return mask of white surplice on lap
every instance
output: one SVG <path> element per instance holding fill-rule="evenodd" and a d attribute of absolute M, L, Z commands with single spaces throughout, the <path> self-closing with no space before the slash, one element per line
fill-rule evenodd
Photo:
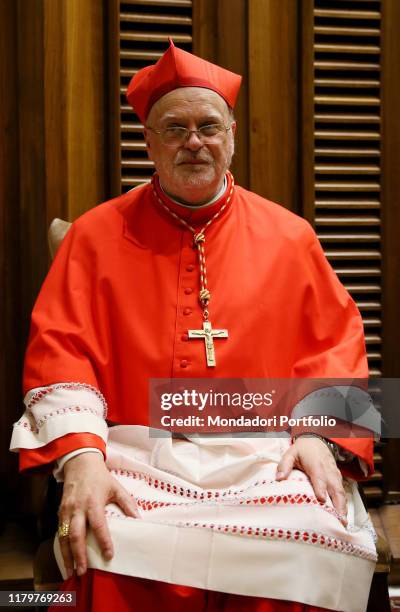
<path fill-rule="evenodd" d="M 373 530 L 354 481 L 344 480 L 348 503 L 348 527 L 341 524 L 330 500 L 319 502 L 306 475 L 295 469 L 286 481 L 276 482 L 275 477 L 277 464 L 291 443 L 287 438 L 233 437 L 150 437 L 149 428 L 141 426 L 117 426 L 110 429 L 107 447 L 107 467 L 136 500 L 139 519 L 128 518 L 114 503 L 107 506 L 106 512 L 115 548 L 114 559 L 104 562 L 92 533 L 88 537 L 88 555 L 90 567 L 117 573 L 230 593 L 296 601 L 345 612 L 365 611 L 376 558 Z M 63 571 L 58 543 L 55 539 L 56 556 Z"/>

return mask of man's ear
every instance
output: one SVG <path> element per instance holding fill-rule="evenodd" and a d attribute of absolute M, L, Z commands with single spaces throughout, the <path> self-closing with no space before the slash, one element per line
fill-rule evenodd
<path fill-rule="evenodd" d="M 145 127 L 144 126 L 143 134 L 146 146 L 147 154 L 150 160 L 152 160 L 151 151 L 150 141 L 149 134 L 149 130 Z"/>
<path fill-rule="evenodd" d="M 233 136 L 234 134 L 235 136 L 237 125 L 236 121 L 234 121 L 231 126 Z"/>

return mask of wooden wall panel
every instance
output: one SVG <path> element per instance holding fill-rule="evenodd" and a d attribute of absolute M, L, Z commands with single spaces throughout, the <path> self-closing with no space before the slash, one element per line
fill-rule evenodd
<path fill-rule="evenodd" d="M 382 354 L 383 374 L 387 377 L 400 377 L 400 326 L 399 322 L 400 304 L 400 125 L 398 118 L 400 103 L 400 38 L 399 34 L 400 14 L 400 2 L 396 0 L 383 0 L 382 13 L 382 196 L 382 229 L 383 247 L 382 251 L 383 295 L 383 337 Z M 400 472 L 398 468 L 400 452 L 400 439 L 390 439 L 383 451 L 385 466 L 385 477 L 384 484 L 386 497 L 392 502 L 400 503 Z"/>
<path fill-rule="evenodd" d="M 400 376 L 400 234 L 400 124 L 398 117 L 400 106 L 400 2 L 396 0 L 384 0 L 382 10 L 382 204 L 383 270 L 384 289 L 383 302 L 383 330 L 385 339 L 383 347 L 383 367 L 385 376 L 396 377 Z M 399 27 L 393 27 L 396 23 Z"/>
<path fill-rule="evenodd" d="M 68 117 L 67 121 L 68 169 L 68 205 L 70 217 L 74 219 L 82 213 L 105 199 L 105 130 L 107 119 L 104 113 L 105 90 L 104 85 L 104 24 L 103 3 L 96 1 L 67 0 L 67 20 L 66 39 L 68 43 L 66 51 L 67 75 L 68 79 L 67 100 Z"/>
<path fill-rule="evenodd" d="M 105 12 L 105 38 L 106 68 L 104 79 L 106 93 L 105 97 L 106 137 L 105 143 L 107 154 L 106 180 L 105 189 L 109 197 L 117 197 L 121 192 L 121 148 L 120 91 L 120 45 L 119 34 L 120 4 L 119 0 L 107 0 L 104 6 Z"/>
<path fill-rule="evenodd" d="M 105 199 L 105 142 L 106 134 L 104 108 L 105 104 L 104 73 L 104 22 L 103 3 L 93 0 L 45 0 L 44 29 L 45 51 L 45 87 L 46 183 L 47 223 L 57 216 L 71 220 Z"/>
<path fill-rule="evenodd" d="M 44 130 L 44 46 L 43 42 L 44 30 L 44 20 L 43 4 L 42 0 L 33 0 L 27 3 L 22 0 L 18 0 L 18 75 L 19 95 L 18 99 L 19 119 L 20 212 L 19 241 L 17 247 L 21 255 L 21 267 L 22 333 L 25 338 L 27 331 L 29 314 L 39 287 L 47 268 L 46 235 L 45 147 Z M 20 406 L 14 408 L 17 414 Z"/>
<path fill-rule="evenodd" d="M 0 312 L 0 483 L 2 494 L 0 500 L 0 530 L 3 516 L 6 511 L 5 503 L 8 493 L 14 487 L 15 459 L 8 451 L 10 433 L 13 420 L 13 404 L 18 406 L 20 359 L 18 352 L 20 323 L 19 318 L 19 308 L 20 302 L 18 278 L 19 268 L 19 253 L 15 246 L 18 242 L 19 217 L 18 202 L 19 194 L 18 185 L 19 181 L 18 162 L 18 96 L 17 67 L 17 13 L 15 3 L 11 0 L 0 2 L 0 179 L 0 283 L 1 287 Z"/>
<path fill-rule="evenodd" d="M 24 335 L 26 336 L 27 321 L 32 305 L 48 267 L 47 228 L 54 216 L 71 220 L 105 199 L 104 65 L 102 4 L 92 0 L 84 2 L 77 0 L 18 0 L 18 44 L 20 163 L 21 172 L 20 191 L 20 244 L 23 274 L 21 280 L 22 299 L 24 307 Z"/>
<path fill-rule="evenodd" d="M 298 158 L 297 154 L 298 138 L 298 105 L 299 95 L 297 42 L 298 38 L 298 3 L 293 0 L 252 0 L 248 3 L 249 15 L 248 21 L 249 39 L 249 131 L 250 137 L 249 148 L 250 188 L 261 195 L 282 204 L 292 210 L 298 210 L 299 187 L 298 182 Z"/>
<path fill-rule="evenodd" d="M 193 52 L 208 61 L 216 62 L 218 57 L 219 16 L 218 7 L 218 3 L 213 0 L 193 0 L 193 6 L 192 10 L 193 18 Z M 233 0 L 233 4 L 237 5 L 237 0 Z"/>
<path fill-rule="evenodd" d="M 40 88 L 43 96 L 43 115 L 44 157 L 46 170 L 45 183 L 45 193 L 43 201 L 45 208 L 44 221 L 46 228 L 54 217 L 69 219 L 68 202 L 68 184 L 69 164 L 67 138 L 68 87 L 68 78 L 66 60 L 67 28 L 66 17 L 67 19 L 66 3 L 62 0 L 43 0 L 43 39 L 44 44 L 43 73 L 43 80 Z"/>

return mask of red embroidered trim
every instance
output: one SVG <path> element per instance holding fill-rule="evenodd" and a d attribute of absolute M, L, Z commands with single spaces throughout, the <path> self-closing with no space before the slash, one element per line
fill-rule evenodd
<path fill-rule="evenodd" d="M 30 400 L 27 405 L 27 411 L 30 412 L 33 405 L 41 401 L 45 396 L 54 391 L 58 389 L 77 390 L 86 389 L 84 390 L 90 391 L 95 394 L 100 401 L 103 407 L 103 418 L 106 418 L 108 407 L 105 398 L 100 391 L 96 388 L 88 384 L 71 382 L 72 383 L 58 383 L 39 390 L 34 394 Z"/>
<path fill-rule="evenodd" d="M 215 531 L 245 536 L 261 537 L 269 539 L 302 542 L 316 545 L 328 549 L 349 554 L 374 561 L 378 560 L 375 552 L 367 548 L 357 545 L 317 532 L 284 528 L 256 527 L 243 526 L 200 523 L 182 522 L 178 526 L 199 528 L 207 528 Z"/>
<path fill-rule="evenodd" d="M 39 431 L 39 429 L 31 425 L 27 422 L 20 419 L 18 422 L 14 423 L 14 427 L 18 426 L 29 430 L 34 433 L 38 433 Z"/>
<path fill-rule="evenodd" d="M 35 428 L 27 423 L 19 421 L 15 424 L 25 428 L 29 428 L 32 432 L 38 433 L 40 428 L 51 418 L 57 416 L 71 412 L 89 412 L 98 417 L 102 419 L 102 415 L 95 409 L 90 407 L 80 406 L 69 406 L 47 414 L 42 417 L 37 423 L 37 427 Z"/>
<path fill-rule="evenodd" d="M 31 432 L 38 433 L 38 431 L 37 427 L 30 424 L 28 419 L 27 421 L 23 420 L 29 418 L 24 415 L 22 415 L 22 416 L 18 421 L 13 424 L 14 427 L 18 426 L 31 431 Z"/>
<path fill-rule="evenodd" d="M 321 533 L 312 531 L 277 527 L 253 527 L 245 525 L 237 525 L 175 521 L 177 522 L 159 521 L 159 524 L 169 525 L 178 527 L 210 529 L 219 532 L 238 536 L 264 538 L 265 539 L 296 542 L 315 545 L 330 550 L 370 560 L 375 562 L 377 558 L 376 552 L 362 546 L 353 544 Z M 115 511 L 110 510 L 106 510 L 106 515 L 110 517 L 121 518 L 128 520 L 138 520 Z"/>
<path fill-rule="evenodd" d="M 240 499 L 235 499 L 231 500 L 225 499 L 221 499 L 217 502 L 208 502 L 208 500 L 197 500 L 193 502 L 168 502 L 148 500 L 144 498 L 136 498 L 132 495 L 139 508 L 146 512 L 165 507 L 179 507 L 183 506 L 188 507 L 201 503 L 207 505 L 207 503 L 226 505 L 292 505 L 296 504 L 313 505 L 319 506 L 323 510 L 331 514 L 340 520 L 340 516 L 333 507 L 329 506 L 323 502 L 320 502 L 316 497 L 301 493 L 294 494 L 291 493 L 283 495 L 275 495 L 251 497 Z"/>
<path fill-rule="evenodd" d="M 69 407 L 61 408 L 56 411 L 49 413 L 45 415 L 36 423 L 37 427 L 36 428 L 26 422 L 23 422 L 22 419 L 15 423 L 15 426 L 20 426 L 29 430 L 35 433 L 39 433 L 39 429 L 51 418 L 70 412 L 89 412 L 98 417 L 102 419 L 102 415 L 95 409 L 90 407 L 80 406 L 71 406 Z"/>
<path fill-rule="evenodd" d="M 165 490 L 166 492 L 197 500 L 214 500 L 226 497 L 241 495 L 250 488 L 266 484 L 279 483 L 274 479 L 264 479 L 251 483 L 244 488 L 235 490 L 231 489 L 222 489 L 218 491 L 212 490 L 208 490 L 202 491 L 191 488 L 180 487 L 169 481 L 155 478 L 142 472 L 119 469 L 109 470 L 119 476 L 124 476 L 139 480 L 143 480 L 150 486 L 156 489 Z M 292 477 L 289 482 L 297 481 L 304 482 L 308 482 L 308 479 L 304 477 Z"/>

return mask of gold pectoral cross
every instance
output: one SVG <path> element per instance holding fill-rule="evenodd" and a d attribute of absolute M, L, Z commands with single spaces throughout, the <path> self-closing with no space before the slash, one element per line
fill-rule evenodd
<path fill-rule="evenodd" d="M 195 339 L 197 338 L 204 339 L 206 352 L 207 366 L 210 367 L 214 367 L 216 364 L 214 344 L 214 338 L 228 338 L 228 330 L 224 329 L 213 329 L 210 321 L 207 320 L 203 322 L 203 329 L 192 330 L 188 330 L 188 335 L 189 339 Z"/>

